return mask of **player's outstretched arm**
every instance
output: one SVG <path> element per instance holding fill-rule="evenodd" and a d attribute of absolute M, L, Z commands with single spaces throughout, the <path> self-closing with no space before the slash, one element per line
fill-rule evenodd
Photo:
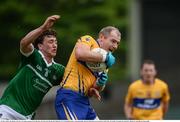
<path fill-rule="evenodd" d="M 58 15 L 51 15 L 53 16 L 49 16 L 41 26 L 34 30 L 33 30 L 30 32 L 23 38 L 22 39 L 20 42 L 20 48 L 23 53 L 28 53 L 32 51 L 33 49 L 33 48 L 32 44 L 37 37 L 40 36 L 41 33 L 51 28 L 55 22 L 56 21 L 61 17 Z"/>

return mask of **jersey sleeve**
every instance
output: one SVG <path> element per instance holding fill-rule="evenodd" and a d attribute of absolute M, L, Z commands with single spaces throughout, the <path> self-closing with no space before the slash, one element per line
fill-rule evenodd
<path fill-rule="evenodd" d="M 20 49 L 21 54 L 24 56 L 28 57 L 33 53 L 35 48 L 34 47 L 32 44 L 33 48 L 32 51 L 28 53 L 25 53 Z"/>
<path fill-rule="evenodd" d="M 132 93 L 133 89 L 131 84 L 128 89 L 128 91 L 125 98 L 125 103 L 129 103 L 128 104 L 132 102 L 132 97 L 133 97 Z"/>
<path fill-rule="evenodd" d="M 88 35 L 84 35 L 86 36 L 82 36 L 80 39 L 79 38 L 77 43 L 85 44 L 86 45 L 90 47 L 93 47 L 95 45 L 93 44 L 97 42 L 90 36 Z"/>
<path fill-rule="evenodd" d="M 163 102 L 169 101 L 170 97 L 169 89 L 167 84 L 165 84 L 163 91 L 164 89 L 163 93 L 164 92 L 162 100 L 165 101 Z"/>
<path fill-rule="evenodd" d="M 30 53 L 32 54 L 28 54 L 28 56 L 23 54 L 22 52 L 21 55 L 21 61 L 19 66 L 18 69 L 20 69 L 24 66 L 28 64 L 30 64 L 34 62 L 35 62 L 36 58 L 35 58 L 38 52 L 39 51 L 35 48 L 34 47 L 33 52 Z"/>

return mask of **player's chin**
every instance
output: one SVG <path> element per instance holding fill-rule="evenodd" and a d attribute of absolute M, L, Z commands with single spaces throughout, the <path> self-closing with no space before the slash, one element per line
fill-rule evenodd
<path fill-rule="evenodd" d="M 52 52 L 51 55 L 53 57 L 57 56 L 56 55 L 56 52 Z"/>

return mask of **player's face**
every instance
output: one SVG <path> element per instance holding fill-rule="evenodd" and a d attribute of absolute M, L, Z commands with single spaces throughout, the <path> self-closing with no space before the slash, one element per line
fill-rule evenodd
<path fill-rule="evenodd" d="M 55 36 L 51 35 L 46 35 L 48 36 L 45 36 L 42 44 L 40 44 L 40 48 L 39 48 L 45 56 L 52 58 L 55 56 L 56 56 L 57 48 L 57 40 Z"/>
<path fill-rule="evenodd" d="M 154 79 L 156 75 L 156 70 L 154 65 L 152 64 L 144 64 L 141 70 L 141 76 L 143 81 L 147 83 L 151 83 L 154 82 Z"/>
<path fill-rule="evenodd" d="M 116 50 L 117 49 L 121 39 L 122 38 L 118 36 L 115 30 L 111 31 L 111 32 L 109 36 L 106 36 L 102 35 L 101 34 L 100 39 L 102 43 L 101 44 L 101 48 L 105 49 L 107 51 L 111 51 L 112 52 Z"/>

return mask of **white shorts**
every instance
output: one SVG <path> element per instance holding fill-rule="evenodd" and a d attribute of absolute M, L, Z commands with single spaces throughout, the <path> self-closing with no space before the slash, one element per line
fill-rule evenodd
<path fill-rule="evenodd" d="M 0 105 L 0 120 L 29 120 L 33 117 L 31 116 L 33 115 L 25 116 L 17 112 L 11 108 L 5 105 Z"/>

